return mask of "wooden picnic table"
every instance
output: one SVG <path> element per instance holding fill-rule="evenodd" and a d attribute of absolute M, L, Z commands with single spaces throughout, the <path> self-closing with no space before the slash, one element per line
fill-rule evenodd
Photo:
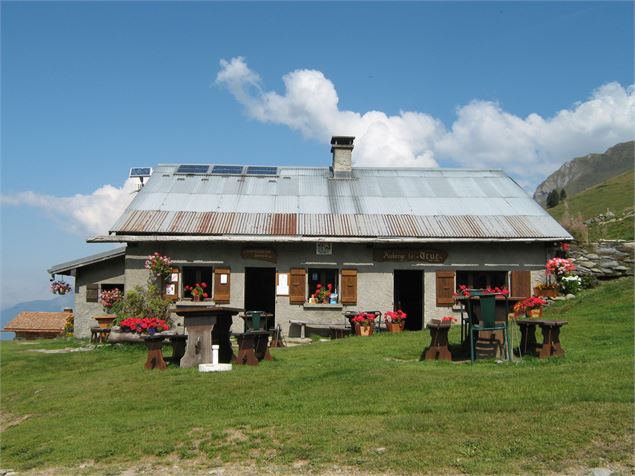
<path fill-rule="evenodd" d="M 520 329 L 521 335 L 520 352 L 525 355 L 532 354 L 537 354 L 541 359 L 553 356 L 564 357 L 565 352 L 561 345 L 559 336 L 561 327 L 567 324 L 569 321 L 559 320 L 525 319 L 518 319 L 516 322 Z M 536 327 L 540 327 L 542 332 L 543 338 L 542 344 L 537 342 L 535 333 Z"/>
<path fill-rule="evenodd" d="M 231 347 L 230 332 L 233 316 L 245 310 L 241 308 L 211 305 L 203 303 L 197 304 L 193 303 L 186 305 L 178 304 L 172 312 L 184 318 L 184 327 L 188 336 L 184 355 L 180 362 L 180 367 L 187 368 L 202 364 L 212 364 L 212 344 L 219 344 L 219 363 L 231 363 L 235 357 Z"/>

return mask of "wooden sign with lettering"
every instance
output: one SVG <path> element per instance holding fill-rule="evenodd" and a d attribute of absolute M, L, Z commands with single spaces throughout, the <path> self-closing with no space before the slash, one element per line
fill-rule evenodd
<path fill-rule="evenodd" d="M 447 258 L 448 254 L 446 251 L 429 248 L 378 248 L 373 250 L 373 260 L 379 262 L 414 262 L 437 263 L 443 263 Z"/>
<path fill-rule="evenodd" d="M 271 262 L 276 264 L 277 260 L 277 254 L 275 250 L 270 248 L 243 248 L 241 251 L 241 257 L 244 259 L 258 260 Z"/>

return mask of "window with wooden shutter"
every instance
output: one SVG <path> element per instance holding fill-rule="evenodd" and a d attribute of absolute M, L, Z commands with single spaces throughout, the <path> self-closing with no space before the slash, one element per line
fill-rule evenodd
<path fill-rule="evenodd" d="M 455 273 L 452 271 L 436 271 L 436 303 L 437 307 L 448 307 L 452 306 L 454 302 L 455 280 Z"/>
<path fill-rule="evenodd" d="M 99 299 L 99 287 L 97 283 L 91 283 L 86 285 L 86 302 L 98 303 Z"/>
<path fill-rule="evenodd" d="M 357 270 L 353 269 L 343 269 L 341 273 L 340 300 L 342 304 L 347 305 L 357 305 Z"/>
<path fill-rule="evenodd" d="M 180 272 L 180 268 L 172 268 L 169 276 L 166 278 L 162 294 L 166 299 L 174 301 L 178 300 L 179 296 Z"/>
<path fill-rule="evenodd" d="M 528 298 L 532 295 L 531 282 L 531 271 L 511 271 L 511 296 L 514 297 Z"/>
<path fill-rule="evenodd" d="M 214 268 L 214 281 L 213 298 L 216 303 L 230 303 L 230 268 Z"/>
<path fill-rule="evenodd" d="M 305 288 L 306 280 L 305 276 L 306 274 L 305 269 L 301 268 L 292 268 L 289 273 L 290 277 L 289 290 L 289 304 L 304 304 L 306 300 L 306 295 Z"/>

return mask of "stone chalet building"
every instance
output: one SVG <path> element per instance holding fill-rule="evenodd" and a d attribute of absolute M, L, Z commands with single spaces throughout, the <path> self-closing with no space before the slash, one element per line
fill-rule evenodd
<path fill-rule="evenodd" d="M 147 283 L 146 257 L 156 251 L 171 258 L 175 268 L 163 292 L 177 303 L 191 300 L 184 286 L 206 281 L 212 303 L 272 312 L 285 334 L 298 335 L 299 330 L 289 320 L 343 324 L 343 312 L 351 310 L 390 310 L 401 308 L 408 314 L 406 329 L 419 330 L 430 320 L 452 313 L 454 291 L 460 283 L 475 287 L 508 286 L 513 296 L 530 296 L 532 284 L 542 276 L 546 260 L 553 256 L 559 244 L 573 238 L 516 183 L 500 170 L 352 167 L 353 137 L 332 137 L 332 167 L 276 167 L 221 165 L 159 165 L 108 234 L 91 238 L 89 242 L 126 244 L 116 249 L 52 267 L 49 273 L 75 276 L 75 335 L 86 338 L 96 316 L 104 313 L 98 301 L 99 291 L 116 287 L 126 290 Z M 308 302 L 318 283 L 331 284 L 338 296 L 328 304 Z M 233 330 L 242 331 L 242 321 L 235 318 Z"/>

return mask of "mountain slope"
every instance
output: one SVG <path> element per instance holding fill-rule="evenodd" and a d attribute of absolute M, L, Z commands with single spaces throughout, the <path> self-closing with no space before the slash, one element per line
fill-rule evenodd
<path fill-rule="evenodd" d="M 606 152 L 598 154 L 592 154 L 574 159 L 564 164 L 537 187 L 533 197 L 539 203 L 544 206 L 546 202 L 547 195 L 554 189 L 565 189 L 567 196 L 572 196 L 588 188 L 601 183 L 610 178 L 621 174 L 629 170 L 633 169 L 635 160 L 635 141 L 618 144 L 610 148 Z"/>
<path fill-rule="evenodd" d="M 599 238 L 610 239 L 633 239 L 634 234 L 633 227 L 633 214 L 635 186 L 635 170 L 630 170 L 570 197 L 565 202 L 546 210 L 576 236 L 576 230 L 571 228 L 572 223 L 577 223 L 577 227 L 580 228 L 580 223 L 594 217 L 604 214 L 609 210 L 615 217 L 588 224 L 588 238 L 592 241 Z"/>

